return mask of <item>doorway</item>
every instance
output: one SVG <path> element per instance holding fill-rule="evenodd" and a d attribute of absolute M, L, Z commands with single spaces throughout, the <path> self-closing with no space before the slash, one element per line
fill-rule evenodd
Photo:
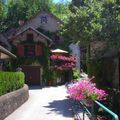
<path fill-rule="evenodd" d="M 25 83 L 29 85 L 41 85 L 40 74 L 40 67 L 38 66 L 22 66 L 22 71 L 24 72 L 25 76 Z"/>

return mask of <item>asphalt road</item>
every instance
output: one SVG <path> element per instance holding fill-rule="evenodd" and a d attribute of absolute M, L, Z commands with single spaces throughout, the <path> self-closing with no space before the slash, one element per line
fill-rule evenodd
<path fill-rule="evenodd" d="M 68 99 L 67 98 L 66 88 L 63 86 L 59 86 L 55 87 L 45 87 L 47 88 L 32 87 L 29 92 L 30 92 L 30 95 L 29 100 L 20 107 L 5 119 L 6 120 L 73 120 L 73 115 L 70 103 Z"/>

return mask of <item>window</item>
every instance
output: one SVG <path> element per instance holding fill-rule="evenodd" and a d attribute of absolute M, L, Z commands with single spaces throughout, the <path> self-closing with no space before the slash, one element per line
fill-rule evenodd
<path fill-rule="evenodd" d="M 47 21 L 47 16 L 41 16 L 41 24 L 47 23 L 48 19 Z"/>
<path fill-rule="evenodd" d="M 27 41 L 33 41 L 34 36 L 32 35 L 34 34 L 29 33 L 31 34 L 27 34 Z"/>

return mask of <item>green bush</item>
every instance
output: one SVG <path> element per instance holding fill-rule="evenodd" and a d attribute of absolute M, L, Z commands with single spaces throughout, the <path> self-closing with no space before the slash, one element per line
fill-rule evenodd
<path fill-rule="evenodd" d="M 24 73 L 20 72 L 0 72 L 0 96 L 7 93 L 18 89 L 22 87 L 23 87 L 24 83 L 24 77 L 25 79 Z"/>
<path fill-rule="evenodd" d="M 80 77 L 80 70 L 76 69 L 74 70 L 73 71 L 73 79 L 79 79 Z"/>

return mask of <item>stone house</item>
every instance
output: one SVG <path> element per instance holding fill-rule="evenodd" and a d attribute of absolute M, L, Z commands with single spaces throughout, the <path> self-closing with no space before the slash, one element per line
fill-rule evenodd
<path fill-rule="evenodd" d="M 57 46 L 59 41 L 61 41 L 59 36 L 57 34 L 58 29 L 59 31 L 59 27 L 61 23 L 61 22 L 58 18 L 51 13 L 45 11 L 41 11 L 39 12 L 28 20 L 29 21 L 23 22 L 25 21 L 19 21 L 20 27 L 16 29 L 11 30 L 8 32 L 6 34 L 11 45 L 12 45 L 12 49 L 13 53 L 17 55 L 18 59 L 16 64 L 20 67 L 21 67 L 26 77 L 26 83 L 30 85 L 40 85 L 44 84 L 43 79 L 43 73 L 45 68 L 49 63 L 47 58 L 47 62 L 45 57 L 49 58 L 48 57 L 48 51 L 47 51 L 52 45 L 56 45 Z"/>
<path fill-rule="evenodd" d="M 17 56 L 17 58 L 13 63 L 15 67 L 15 68 L 20 67 L 21 67 L 26 77 L 26 83 L 32 85 L 40 85 L 44 84 L 43 77 L 44 79 L 44 74 L 45 70 L 49 63 L 49 60 L 45 58 L 45 55 L 48 59 L 48 49 L 54 49 L 58 48 L 63 41 L 62 36 L 61 38 L 58 34 L 60 24 L 64 23 L 54 15 L 52 13 L 45 11 L 41 11 L 39 12 L 28 20 L 28 21 L 19 20 L 18 22 L 20 26 L 17 28 L 13 28 L 5 33 L 4 34 L 4 35 L 7 39 L 9 42 L 11 46 L 10 49 L 12 48 L 12 52 Z M 79 65 L 78 63 L 78 67 L 79 69 Z"/>

